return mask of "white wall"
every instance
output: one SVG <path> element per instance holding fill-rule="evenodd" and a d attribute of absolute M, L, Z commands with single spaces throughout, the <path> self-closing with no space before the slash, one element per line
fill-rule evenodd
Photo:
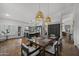
<path fill-rule="evenodd" d="M 74 9 L 75 9 L 74 12 L 75 13 L 74 16 L 74 43 L 79 49 L 79 4 L 75 4 Z"/>
<path fill-rule="evenodd" d="M 6 27 L 7 29 L 9 24 L 10 30 L 9 36 L 10 35 L 17 35 L 18 33 L 17 34 L 18 30 L 18 26 L 21 26 L 22 27 L 21 30 L 22 28 L 21 33 L 21 37 L 22 35 L 23 37 L 24 33 L 25 26 L 29 26 L 30 25 L 25 22 L 21 22 L 21 21 L 14 20 L 7 18 L 0 18 L 0 32 L 3 31 L 5 31 Z"/>
<path fill-rule="evenodd" d="M 10 25 L 14 25 L 23 26 L 28 26 L 29 24 L 25 22 L 15 20 L 15 19 L 4 18 L 0 18 L 0 24 Z"/>
<path fill-rule="evenodd" d="M 65 25 L 70 25 L 71 27 L 70 28 L 70 32 L 72 35 L 73 27 L 73 13 L 69 13 L 69 14 L 63 16 L 64 18 L 62 20 L 62 31 L 66 32 L 65 29 Z"/>

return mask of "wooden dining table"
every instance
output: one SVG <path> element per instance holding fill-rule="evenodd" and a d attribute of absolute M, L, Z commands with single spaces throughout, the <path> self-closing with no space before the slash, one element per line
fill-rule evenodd
<path fill-rule="evenodd" d="M 43 54 L 41 55 L 45 55 L 45 48 L 49 45 L 50 41 L 53 41 L 50 39 L 29 39 L 30 43 L 36 44 L 36 45 L 40 46 L 41 49 L 42 47 Z"/>

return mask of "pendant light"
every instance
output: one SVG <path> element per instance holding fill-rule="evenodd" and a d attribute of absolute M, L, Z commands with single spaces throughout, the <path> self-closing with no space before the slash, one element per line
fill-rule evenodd
<path fill-rule="evenodd" d="M 40 2 L 39 5 L 39 10 L 36 15 L 35 19 L 37 20 L 35 21 L 42 21 L 40 20 L 44 18 L 43 12 L 40 10 Z"/>
<path fill-rule="evenodd" d="M 50 23 L 51 21 L 51 17 L 49 15 L 49 10 L 50 12 L 49 7 L 49 3 L 48 6 L 48 15 L 45 20 L 46 24 L 46 25 Z"/>
<path fill-rule="evenodd" d="M 51 22 L 51 17 L 49 16 L 46 17 L 46 22 Z"/>

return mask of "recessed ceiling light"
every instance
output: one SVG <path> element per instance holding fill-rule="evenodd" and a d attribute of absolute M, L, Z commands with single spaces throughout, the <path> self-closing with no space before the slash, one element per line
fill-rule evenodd
<path fill-rule="evenodd" d="M 8 14 L 8 13 L 4 15 L 6 16 L 11 16 Z"/>

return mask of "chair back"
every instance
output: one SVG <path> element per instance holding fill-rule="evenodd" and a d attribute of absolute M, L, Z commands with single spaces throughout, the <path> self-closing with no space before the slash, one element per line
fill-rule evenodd
<path fill-rule="evenodd" d="M 28 47 L 24 44 L 22 44 L 21 47 L 21 54 L 23 57 L 25 52 L 28 56 L 29 51 Z"/>
<path fill-rule="evenodd" d="M 22 44 L 21 47 L 21 52 L 22 54 L 20 55 L 25 56 L 29 56 L 34 55 L 32 56 L 39 55 L 39 51 L 37 51 L 41 48 L 40 47 L 36 48 L 32 48 L 27 46 L 28 45 Z M 29 51 L 32 50 L 34 51 Z"/>
<path fill-rule="evenodd" d="M 62 38 L 59 38 L 58 43 L 58 45 L 61 52 L 62 50 Z"/>
<path fill-rule="evenodd" d="M 55 51 L 55 55 L 58 55 L 58 41 L 55 41 L 53 45 Z"/>

